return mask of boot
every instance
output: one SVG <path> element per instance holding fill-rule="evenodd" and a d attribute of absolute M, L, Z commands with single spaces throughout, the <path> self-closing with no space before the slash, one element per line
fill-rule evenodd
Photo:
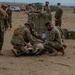
<path fill-rule="evenodd" d="M 52 56 L 56 56 L 57 55 L 57 51 L 54 49 L 53 49 L 51 54 L 49 55 Z"/>
<path fill-rule="evenodd" d="M 59 52 L 63 53 L 61 54 L 64 55 L 65 54 L 63 46 L 62 48 L 60 48 Z"/>
<path fill-rule="evenodd" d="M 15 56 L 18 57 L 19 57 L 19 54 L 18 54 L 16 49 L 13 49 L 12 51 Z"/>
<path fill-rule="evenodd" d="M 56 51 L 53 47 L 48 46 L 44 48 L 47 49 L 47 50 L 50 54 L 50 56 L 56 56 L 58 52 L 57 53 L 57 49 Z"/>
<path fill-rule="evenodd" d="M 63 46 L 65 50 L 67 46 L 67 45 L 65 43 Z"/>

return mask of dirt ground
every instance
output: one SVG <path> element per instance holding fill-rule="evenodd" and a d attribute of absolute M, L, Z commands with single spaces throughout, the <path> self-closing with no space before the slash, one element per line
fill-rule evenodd
<path fill-rule="evenodd" d="M 75 40 L 65 40 L 65 42 L 67 45 L 67 47 L 65 51 L 65 55 L 63 56 L 62 57 L 60 53 L 59 52 L 58 56 L 49 56 L 49 54 L 45 54 L 41 56 L 37 56 L 33 57 L 32 55 L 32 57 L 28 56 L 18 57 L 14 57 L 13 53 L 11 52 L 12 46 L 10 43 L 11 37 L 13 33 L 14 29 L 20 25 L 22 25 L 26 22 L 27 16 L 24 12 L 13 12 L 13 19 L 12 21 L 13 27 L 12 29 L 7 31 L 6 33 L 5 31 L 5 36 L 4 43 L 3 47 L 2 52 L 4 55 L 5 56 L 0 56 L 0 75 L 75 75 Z M 75 15 L 72 11 L 68 10 L 69 11 L 64 11 L 63 17 L 62 20 L 62 28 L 67 28 L 73 30 L 71 29 L 75 29 Z M 56 13 L 52 12 L 53 19 L 52 23 L 53 22 L 54 25 L 54 14 Z"/>

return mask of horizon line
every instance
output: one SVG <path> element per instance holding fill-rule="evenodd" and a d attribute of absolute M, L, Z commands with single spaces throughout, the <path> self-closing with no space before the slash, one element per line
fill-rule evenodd
<path fill-rule="evenodd" d="M 16 2 L 12 1 L 12 2 L 7 1 L 9 2 L 4 1 L 0 1 L 0 3 L 4 2 L 9 3 L 21 3 L 25 4 L 34 3 L 41 3 L 46 4 L 43 2 Z M 66 6 L 75 6 L 75 3 L 61 3 L 62 7 L 63 5 Z M 52 5 L 57 5 L 58 1 L 57 3 L 49 3 Z"/>

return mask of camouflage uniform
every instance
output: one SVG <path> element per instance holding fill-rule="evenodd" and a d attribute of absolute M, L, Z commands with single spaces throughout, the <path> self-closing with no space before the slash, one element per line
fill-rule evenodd
<path fill-rule="evenodd" d="M 58 29 L 60 33 L 62 40 L 63 44 L 64 42 L 64 35 L 63 30 L 59 27 L 57 26 Z"/>
<path fill-rule="evenodd" d="M 49 6 L 44 6 L 44 13 L 49 14 L 51 14 L 51 10 Z"/>
<path fill-rule="evenodd" d="M 31 8 L 30 8 L 27 10 L 29 13 L 33 13 L 35 11 Z"/>
<path fill-rule="evenodd" d="M 10 27 L 11 29 L 12 27 L 12 23 L 11 25 L 12 19 L 12 10 L 8 8 L 6 12 L 7 12 L 8 16 L 8 23 Z"/>
<path fill-rule="evenodd" d="M 28 21 L 31 22 L 31 17 L 32 19 L 31 14 L 34 13 L 34 10 L 31 4 L 29 4 L 28 6 L 27 13 L 28 11 L 27 15 L 28 13 Z"/>
<path fill-rule="evenodd" d="M 47 1 L 44 7 L 44 11 L 45 15 L 48 15 L 50 20 L 48 21 L 51 21 L 52 20 L 51 9 L 49 5 L 49 1 L 48 3 Z"/>
<path fill-rule="evenodd" d="M 53 26 L 55 27 L 51 27 L 53 28 L 45 34 L 47 34 L 47 39 L 44 44 L 45 44 L 46 47 L 51 47 L 55 49 L 60 49 L 62 46 L 62 41 L 60 33 L 58 29 L 56 28 L 58 27 Z"/>
<path fill-rule="evenodd" d="M 17 36 L 13 35 L 12 38 L 11 43 L 14 47 L 14 50 L 15 48 L 18 56 L 22 54 L 26 53 L 26 51 L 24 47 L 25 43 L 23 37 L 20 35 Z"/>
<path fill-rule="evenodd" d="M 2 12 L 0 12 L 0 51 L 1 51 L 3 43 L 4 37 L 4 17 Z"/>
<path fill-rule="evenodd" d="M 26 42 L 28 43 L 29 41 L 32 45 L 36 43 L 35 42 L 33 39 L 33 36 L 37 38 L 42 40 L 41 36 L 35 32 L 31 27 L 30 30 L 26 27 L 24 27 L 21 32 L 21 34 L 22 34 L 25 41 Z"/>
<path fill-rule="evenodd" d="M 33 9 L 32 4 L 29 4 L 28 7 L 27 11 L 30 13 L 33 13 L 34 11 L 34 7 Z"/>
<path fill-rule="evenodd" d="M 67 46 L 64 42 L 64 32 L 61 28 L 57 26 L 58 29 L 60 33 L 62 41 L 63 49 L 67 49 L 66 48 Z M 63 51 L 64 51 L 65 50 L 63 50 Z"/>
<path fill-rule="evenodd" d="M 7 5 L 5 3 L 1 5 L 3 14 L 4 16 L 4 20 L 5 30 L 7 30 L 8 26 L 8 15 L 6 11 Z"/>
<path fill-rule="evenodd" d="M 59 7 L 56 11 L 55 16 L 55 24 L 56 26 L 60 26 L 61 27 L 62 20 L 61 20 L 63 12 L 64 11 L 60 8 Z"/>
<path fill-rule="evenodd" d="M 22 35 L 24 39 L 24 41 L 28 43 L 29 42 L 33 45 L 35 43 L 33 39 L 32 38 L 30 30 L 26 27 L 24 27 L 21 32 Z"/>
<path fill-rule="evenodd" d="M 1 52 L 3 44 L 4 38 L 4 29 L 7 29 L 4 27 L 8 26 L 4 24 L 4 19 L 6 14 L 4 13 L 6 12 L 4 12 L 2 7 L 5 7 L 5 5 L 1 5 L 0 12 L 0 55 L 3 55 Z"/>
<path fill-rule="evenodd" d="M 17 38 L 14 34 L 11 41 L 11 42 L 15 49 L 16 48 L 18 50 L 20 50 L 20 54 L 23 53 L 21 54 L 25 53 L 23 54 L 28 54 L 24 47 L 25 43 L 29 43 L 30 42 L 33 46 L 35 43 L 35 42 L 32 37 L 32 35 L 35 36 L 35 37 L 40 39 L 40 36 L 36 34 L 35 33 L 35 32 L 30 30 L 26 27 L 23 27 L 20 34 L 22 36 L 17 36 Z M 36 54 L 34 53 L 33 53 L 31 54 Z"/>

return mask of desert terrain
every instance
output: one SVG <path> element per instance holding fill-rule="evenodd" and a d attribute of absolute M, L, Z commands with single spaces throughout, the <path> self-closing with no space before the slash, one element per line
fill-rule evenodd
<path fill-rule="evenodd" d="M 59 52 L 58 56 L 50 56 L 49 54 L 45 54 L 40 56 L 29 56 L 15 57 L 12 52 L 11 50 L 13 47 L 10 42 L 11 40 L 12 35 L 15 28 L 16 28 L 20 25 L 23 25 L 27 20 L 27 15 L 23 12 L 13 12 L 12 19 L 12 24 L 13 26 L 11 30 L 7 30 L 7 32 L 5 32 L 4 43 L 3 47 L 2 52 L 4 55 L 5 56 L 0 56 L 0 75 L 75 75 L 75 39 L 65 39 L 65 43 L 67 44 L 67 47 L 65 51 L 65 55 L 63 56 L 62 57 L 60 53 Z M 65 9 L 63 13 L 62 22 L 62 28 L 66 28 L 72 30 L 74 30 L 75 28 L 75 14 L 74 14 L 72 9 L 68 9 L 68 10 Z M 52 22 L 54 25 L 54 16 L 55 12 L 52 12 Z"/>

